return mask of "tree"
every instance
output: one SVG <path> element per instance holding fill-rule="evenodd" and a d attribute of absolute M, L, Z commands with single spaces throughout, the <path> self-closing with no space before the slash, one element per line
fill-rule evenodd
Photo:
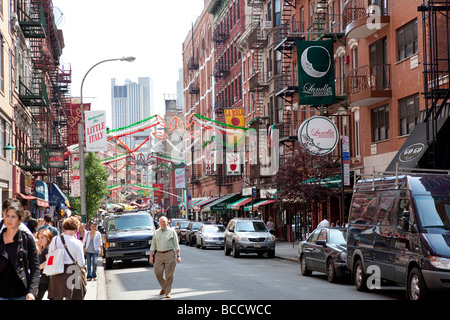
<path fill-rule="evenodd" d="M 329 188 L 324 181 L 334 175 L 341 171 L 331 160 L 330 156 L 313 156 L 301 148 L 293 148 L 291 153 L 287 154 L 284 161 L 275 177 L 275 181 L 279 187 L 278 195 L 275 204 L 280 210 L 288 212 L 288 222 L 293 214 L 301 213 L 303 222 L 306 220 L 305 216 L 307 212 L 312 212 L 313 204 L 327 199 L 331 196 L 335 196 L 339 194 L 338 190 Z"/>
<path fill-rule="evenodd" d="M 86 188 L 86 215 L 88 220 L 94 218 L 99 208 L 103 198 L 108 195 L 108 189 L 107 182 L 109 175 L 109 171 L 101 164 L 101 160 L 94 152 L 89 152 L 85 157 L 85 174 L 86 178 L 85 182 Z M 70 198 L 71 208 L 74 210 L 81 212 L 80 198 Z"/>

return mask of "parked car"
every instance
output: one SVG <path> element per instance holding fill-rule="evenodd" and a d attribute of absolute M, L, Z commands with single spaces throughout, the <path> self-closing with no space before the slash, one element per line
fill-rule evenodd
<path fill-rule="evenodd" d="M 173 218 L 171 219 L 170 220 L 170 227 L 175 228 L 179 220 L 180 221 L 187 221 L 187 219 L 181 218 Z"/>
<path fill-rule="evenodd" d="M 268 254 L 269 258 L 274 258 L 275 254 L 275 236 L 268 232 L 267 228 L 263 221 L 254 219 L 238 218 L 233 218 L 228 224 L 225 232 L 224 251 L 225 255 L 230 255 L 231 251 L 236 259 L 242 253 L 256 253 L 261 257 L 264 253 Z"/>
<path fill-rule="evenodd" d="M 310 276 L 312 271 L 325 272 L 329 282 L 335 282 L 350 273 L 346 265 L 347 254 L 346 253 L 346 228 L 318 228 L 312 232 L 312 233 L 307 240 L 299 243 L 298 248 L 298 254 L 302 276 Z"/>
<path fill-rule="evenodd" d="M 205 224 L 200 227 L 197 233 L 196 240 L 196 247 L 204 249 L 207 247 L 219 247 L 223 249 L 224 245 L 224 240 L 225 228 L 223 225 L 209 224 Z"/>
<path fill-rule="evenodd" d="M 188 220 L 178 220 L 175 226 L 175 228 L 177 235 L 179 243 L 181 243 L 185 241 L 185 239 L 186 229 L 189 224 L 190 221 Z"/>
<path fill-rule="evenodd" d="M 365 291 L 374 287 L 369 281 L 374 276 L 368 276 L 375 271 L 379 278 L 396 282 L 406 286 L 407 297 L 411 300 L 427 299 L 432 291 L 450 291 L 450 175 L 415 174 L 415 175 L 392 176 L 357 181 L 350 208 L 347 244 L 347 264 L 352 274 L 357 291 Z"/>
<path fill-rule="evenodd" d="M 193 246 L 195 243 L 196 245 L 196 236 L 197 232 L 199 229 L 204 223 L 199 221 L 190 221 L 186 229 L 185 240 L 185 242 L 187 246 Z"/>
<path fill-rule="evenodd" d="M 99 229 L 103 236 L 103 250 L 105 261 L 105 269 L 111 269 L 115 260 L 120 260 L 126 262 L 136 259 L 149 258 L 151 243 L 155 229 L 153 218 L 148 212 L 142 211 L 108 215 L 105 219 L 104 224 L 104 228 Z"/>

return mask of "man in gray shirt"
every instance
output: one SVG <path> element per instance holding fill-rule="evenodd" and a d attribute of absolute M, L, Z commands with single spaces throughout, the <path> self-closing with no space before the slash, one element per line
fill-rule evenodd
<path fill-rule="evenodd" d="M 170 298 L 173 280 L 176 264 L 181 262 L 179 245 L 177 236 L 175 230 L 171 228 L 168 228 L 168 221 L 167 217 L 163 216 L 159 219 L 160 228 L 156 230 L 153 236 L 150 252 L 149 262 L 153 264 L 153 253 L 156 251 L 154 267 L 154 273 L 161 287 L 160 295 L 165 294 L 165 298 Z M 175 251 L 176 253 L 176 260 L 175 257 Z"/>

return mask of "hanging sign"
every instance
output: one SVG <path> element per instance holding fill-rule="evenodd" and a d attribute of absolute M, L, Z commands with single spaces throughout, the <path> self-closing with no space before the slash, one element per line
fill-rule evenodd
<path fill-rule="evenodd" d="M 211 150 L 205 150 L 205 175 L 212 175 L 212 163 Z"/>
<path fill-rule="evenodd" d="M 182 189 L 186 188 L 185 173 L 185 169 L 184 167 L 182 168 L 178 168 L 174 170 L 175 182 L 175 188 L 179 188 Z"/>
<path fill-rule="evenodd" d="M 85 111 L 85 120 L 86 147 L 86 151 L 90 152 L 101 151 L 107 151 L 107 143 L 106 120 L 106 115 L 105 111 Z"/>
<path fill-rule="evenodd" d="M 332 152 L 335 148 L 339 140 L 339 136 L 337 128 L 331 120 L 322 116 L 316 116 L 309 118 L 302 123 L 298 131 L 298 139 L 302 147 L 310 154 L 318 156 L 323 156 Z"/>
<path fill-rule="evenodd" d="M 319 41 L 310 41 L 296 40 L 298 60 L 299 98 L 299 104 L 316 105 L 325 105 L 335 103 L 335 79 L 333 47 L 333 40 Z"/>
<path fill-rule="evenodd" d="M 240 160 L 239 153 L 231 152 L 227 152 L 226 155 L 226 175 L 229 176 L 237 176 L 241 175 L 241 164 Z"/>

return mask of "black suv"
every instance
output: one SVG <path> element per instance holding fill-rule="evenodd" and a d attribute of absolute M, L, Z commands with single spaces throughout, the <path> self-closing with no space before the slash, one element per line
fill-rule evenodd
<path fill-rule="evenodd" d="M 196 235 L 200 227 L 204 224 L 203 222 L 195 221 L 191 221 L 187 227 L 186 229 L 185 240 L 185 244 L 188 246 L 193 246 L 195 243 L 196 245 Z"/>
<path fill-rule="evenodd" d="M 111 269 L 115 260 L 120 260 L 127 262 L 136 259 L 149 258 L 151 243 L 155 229 L 153 218 L 148 212 L 142 211 L 110 215 L 105 218 L 104 227 L 99 230 L 103 235 L 103 253 L 106 260 L 105 269 Z"/>

